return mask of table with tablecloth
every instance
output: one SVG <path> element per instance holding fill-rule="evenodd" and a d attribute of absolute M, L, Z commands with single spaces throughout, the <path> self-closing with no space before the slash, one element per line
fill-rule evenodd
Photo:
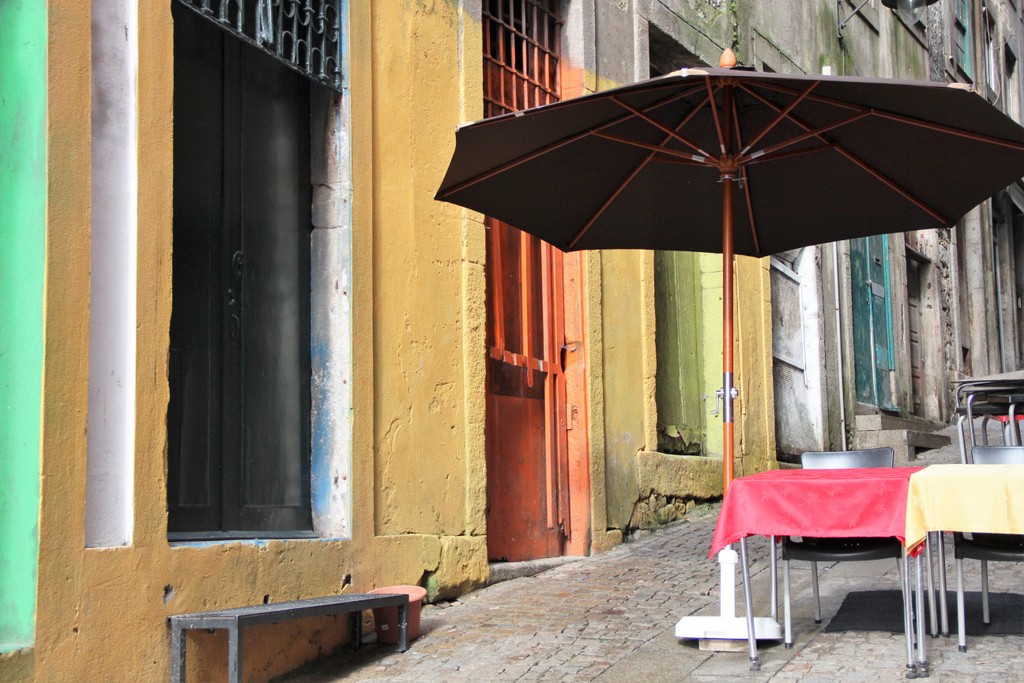
<path fill-rule="evenodd" d="M 907 496 L 906 524 L 904 534 L 906 548 L 913 549 L 921 544 L 929 532 L 940 532 L 940 558 L 944 555 L 941 540 L 941 531 L 1024 534 L 1024 487 L 1024 465 L 1016 464 L 935 464 L 911 476 Z M 942 613 L 945 632 L 946 613 L 945 606 L 945 576 L 940 582 L 940 595 L 943 599 Z M 924 637 L 919 624 L 919 639 L 923 650 Z"/>
<path fill-rule="evenodd" d="M 826 537 L 897 537 L 911 553 L 919 551 L 929 532 L 951 531 L 1024 534 L 1024 490 L 1024 465 L 980 465 L 940 464 L 927 467 L 875 468 L 866 469 L 772 470 L 734 480 L 724 500 L 712 542 L 711 556 L 727 545 L 752 535 Z M 925 666 L 922 602 L 918 601 L 919 666 Z M 918 591 L 921 592 L 921 570 L 918 562 Z"/>
<path fill-rule="evenodd" d="M 906 525 L 907 494 L 911 476 L 923 469 L 919 467 L 894 468 L 800 469 L 773 470 L 739 478 L 733 481 L 723 502 L 712 542 L 711 557 L 724 547 L 752 535 L 818 537 L 894 537 L 903 541 Z M 914 669 L 912 635 L 906 634 L 908 668 Z M 927 671 L 922 648 L 919 664 L 922 672 Z M 753 607 L 748 599 L 746 607 L 749 614 Z M 904 576 L 905 586 L 909 589 L 909 576 Z M 745 575 L 750 570 L 743 564 Z"/>
<path fill-rule="evenodd" d="M 986 465 L 936 464 L 929 467 L 911 477 L 907 497 L 906 523 L 904 536 L 907 548 L 911 548 L 923 541 L 929 531 L 950 531 L 1024 534 L 1024 465 Z"/>
<path fill-rule="evenodd" d="M 722 506 L 712 543 L 711 556 L 727 545 L 747 536 L 870 537 L 894 537 L 904 540 L 908 483 L 912 475 L 923 468 L 917 467 L 893 468 L 809 469 L 772 470 L 736 479 L 732 484 Z"/>

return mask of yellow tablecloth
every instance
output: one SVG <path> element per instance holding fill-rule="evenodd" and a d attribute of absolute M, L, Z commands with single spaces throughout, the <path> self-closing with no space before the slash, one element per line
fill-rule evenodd
<path fill-rule="evenodd" d="M 950 531 L 1024 534 L 1024 465 L 979 465 L 944 464 L 930 466 L 910 476 L 907 503 L 905 543 L 908 550 L 921 542 L 929 531 Z"/>

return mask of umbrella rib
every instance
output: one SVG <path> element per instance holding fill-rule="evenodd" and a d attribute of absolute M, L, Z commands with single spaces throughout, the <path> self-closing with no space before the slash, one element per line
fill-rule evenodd
<path fill-rule="evenodd" d="M 548 144 L 538 149 L 465 180 L 442 192 L 438 192 L 436 198 L 443 199 L 491 178 L 508 170 L 537 158 L 583 138 L 619 124 L 631 118 L 635 114 L 624 114 L 594 128 L 579 132 L 557 141 Z M 648 106 L 644 111 L 656 109 L 679 99 L 686 97 L 692 93 L 688 91 L 674 94 Z"/>
<path fill-rule="evenodd" d="M 703 159 L 664 148 L 675 137 L 675 133 L 686 125 L 698 110 L 702 108 L 707 101 L 704 102 L 692 109 L 662 141 L 660 145 L 650 145 L 637 141 L 616 137 L 601 133 L 595 134 L 603 137 L 649 149 L 651 153 L 646 157 L 642 161 L 602 204 L 596 212 L 576 234 L 569 243 L 568 246 L 571 250 L 587 232 L 614 201 L 637 176 L 658 154 L 666 153 L 699 162 L 699 165 L 706 165 Z"/>
<path fill-rule="evenodd" d="M 724 137 L 714 96 L 716 91 L 712 86 L 711 76 L 705 76 L 706 87 L 708 92 L 708 99 L 712 113 L 712 118 L 715 124 L 717 134 L 720 146 L 720 154 L 726 155 L 726 147 Z"/>
<path fill-rule="evenodd" d="M 747 169 L 745 166 L 740 168 L 740 172 L 746 205 L 750 223 L 751 235 L 754 245 L 754 250 L 759 256 L 763 255 L 760 244 L 758 232 L 754 215 L 752 200 L 750 193 L 750 180 L 747 173 Z"/>
<path fill-rule="evenodd" d="M 752 199 L 750 193 L 750 182 L 746 166 L 742 164 L 739 169 L 741 184 L 743 191 L 749 220 L 750 230 L 755 252 L 760 255 L 762 253 L 760 244 L 759 235 L 753 209 Z M 740 124 L 738 115 L 733 116 L 735 130 L 736 140 L 740 146 L 744 146 Z M 731 181 L 723 179 L 723 183 Z"/>
<path fill-rule="evenodd" d="M 775 119 L 757 134 L 749 143 L 744 146 L 740 154 L 743 156 L 767 134 L 777 126 L 783 119 L 788 118 L 791 111 L 810 95 L 813 90 L 821 81 L 814 81 L 796 98 L 783 110 L 778 113 Z M 745 91 L 749 91 L 747 87 L 741 84 L 741 88 Z"/>
<path fill-rule="evenodd" d="M 762 155 L 748 162 L 748 165 L 778 160 L 806 154 L 835 149 L 836 145 L 832 143 L 824 143 L 824 144 L 792 150 Z"/>
<path fill-rule="evenodd" d="M 665 133 L 693 150 L 699 155 L 706 157 L 712 157 L 706 152 L 693 142 L 682 136 L 676 131 L 655 120 L 647 115 L 645 111 L 636 108 L 617 97 L 610 98 L 622 107 L 631 112 L 635 116 L 641 119 Z"/>
<path fill-rule="evenodd" d="M 605 211 L 635 178 L 648 164 L 658 152 L 653 152 L 640 162 L 640 163 L 629 175 L 606 199 L 595 213 L 568 243 L 567 250 L 573 249 Z"/>
<path fill-rule="evenodd" d="M 862 105 L 856 104 L 828 97 L 823 95 L 811 94 L 807 99 L 813 101 L 831 105 L 841 108 L 857 111 L 861 111 L 866 108 Z M 798 95 L 804 91 L 767 82 L 758 82 L 756 86 L 764 89 L 791 95 Z M 750 84 L 744 84 L 745 87 Z"/>
<path fill-rule="evenodd" d="M 836 145 L 835 150 L 881 182 L 886 185 L 938 221 L 943 225 L 948 226 L 953 222 L 910 193 L 883 174 L 881 172 L 840 145 Z"/>
<path fill-rule="evenodd" d="M 650 150 L 673 157 L 673 161 L 688 162 L 694 165 L 711 166 L 708 162 L 707 158 L 700 155 L 684 152 L 665 147 L 664 144 L 660 145 L 644 142 L 607 133 L 599 132 L 595 132 L 594 136 L 604 139 L 644 149 Z"/>
<path fill-rule="evenodd" d="M 812 136 L 817 137 L 825 143 L 833 146 L 835 150 L 873 176 L 878 180 L 944 225 L 950 225 L 950 221 L 924 202 L 907 191 L 895 182 L 838 143 L 830 140 L 821 133 L 826 130 L 833 129 L 840 126 L 834 124 L 823 129 L 814 129 L 800 118 L 790 114 L 789 119 L 804 130 L 809 131 L 811 135 L 798 136 L 800 140 Z M 757 93 L 751 91 L 750 94 L 760 100 L 767 106 L 778 111 L 782 108 Z M 840 125 L 845 125 L 858 118 L 871 115 L 871 111 L 864 111 L 844 121 Z M 774 146 L 774 149 L 787 146 L 793 141 Z M 747 158 L 747 164 L 755 155 L 761 156 L 759 152 Z"/>
<path fill-rule="evenodd" d="M 918 119 L 884 111 L 874 110 L 871 115 L 904 123 L 913 126 L 928 129 L 993 145 L 1006 147 L 1018 151 L 1024 151 L 1024 143 L 1017 142 L 998 138 L 938 124 L 931 123 Z"/>
<path fill-rule="evenodd" d="M 811 128 L 792 115 L 785 116 L 806 129 L 804 133 L 766 148 L 757 151 L 751 154 L 745 154 L 741 159 L 741 163 L 748 163 L 763 156 L 769 155 L 777 151 L 811 138 L 816 137 L 824 140 L 823 134 L 870 116 L 871 111 L 864 111 L 849 117 L 815 129 Z M 775 105 L 768 105 L 774 108 Z"/>
<path fill-rule="evenodd" d="M 825 96 L 815 94 L 807 97 L 812 101 L 852 110 L 869 112 L 873 115 L 936 131 L 995 145 L 1007 147 L 1019 151 L 1024 149 L 1024 143 L 1017 142 L 972 132 L 957 128 L 929 122 L 900 114 L 875 108 L 871 109 Z M 802 91 L 768 83 L 757 83 L 758 87 L 788 94 L 796 95 Z M 754 92 L 744 83 L 743 89 L 754 96 Z M 758 96 L 764 102 L 768 103 L 762 96 Z"/>

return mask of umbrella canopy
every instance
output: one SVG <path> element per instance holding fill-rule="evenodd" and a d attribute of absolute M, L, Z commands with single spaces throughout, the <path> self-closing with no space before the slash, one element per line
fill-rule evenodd
<path fill-rule="evenodd" d="M 761 256 L 818 243 L 895 232 L 949 226 L 977 204 L 1024 175 L 1024 130 L 973 92 L 956 85 L 866 78 L 779 75 L 739 69 L 685 69 L 659 78 L 464 126 L 457 131 L 455 154 L 436 197 L 499 218 L 564 250 L 633 248 L 723 253 L 724 328 L 723 373 L 725 451 L 723 465 L 724 489 L 728 488 L 733 472 L 733 253 Z"/>
<path fill-rule="evenodd" d="M 733 201 L 735 253 L 757 257 L 818 243 L 885 233 L 949 226 L 987 197 L 1021 177 L 1024 166 L 1024 135 L 1020 126 L 971 91 L 929 82 L 842 77 L 798 76 L 709 68 L 682 70 L 660 78 L 465 126 L 456 133 L 456 151 L 436 198 L 474 209 L 531 233 L 564 250 L 628 248 L 722 252 L 721 175 L 734 174 L 740 179 Z"/>

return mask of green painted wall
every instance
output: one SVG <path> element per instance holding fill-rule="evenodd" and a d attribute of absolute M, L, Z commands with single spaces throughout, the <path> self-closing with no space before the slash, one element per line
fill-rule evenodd
<path fill-rule="evenodd" d="M 701 301 L 700 311 L 703 348 L 703 370 L 705 393 L 710 397 L 703 405 L 706 423 L 711 426 L 707 429 L 705 443 L 706 454 L 722 457 L 724 450 L 721 405 L 717 414 L 710 412 L 716 409 L 715 393 L 723 384 L 724 313 L 723 308 L 723 259 L 720 255 L 702 253 L 697 256 L 699 262 Z M 740 302 L 744 292 L 741 290 L 734 294 L 735 302 L 734 324 L 739 324 L 739 317 L 742 313 Z"/>
<path fill-rule="evenodd" d="M 691 252 L 655 252 L 655 288 L 657 331 L 656 343 L 657 361 L 656 399 L 658 430 L 658 451 L 665 453 L 701 455 L 706 434 L 703 417 L 705 388 L 703 382 L 700 269 L 699 255 Z"/>
<path fill-rule="evenodd" d="M 34 631 L 38 540 L 40 405 L 42 361 L 42 302 L 45 242 L 46 153 L 46 9 L 44 0 L 0 0 L 0 159 L 0 381 L 0 652 L 32 644 Z"/>

